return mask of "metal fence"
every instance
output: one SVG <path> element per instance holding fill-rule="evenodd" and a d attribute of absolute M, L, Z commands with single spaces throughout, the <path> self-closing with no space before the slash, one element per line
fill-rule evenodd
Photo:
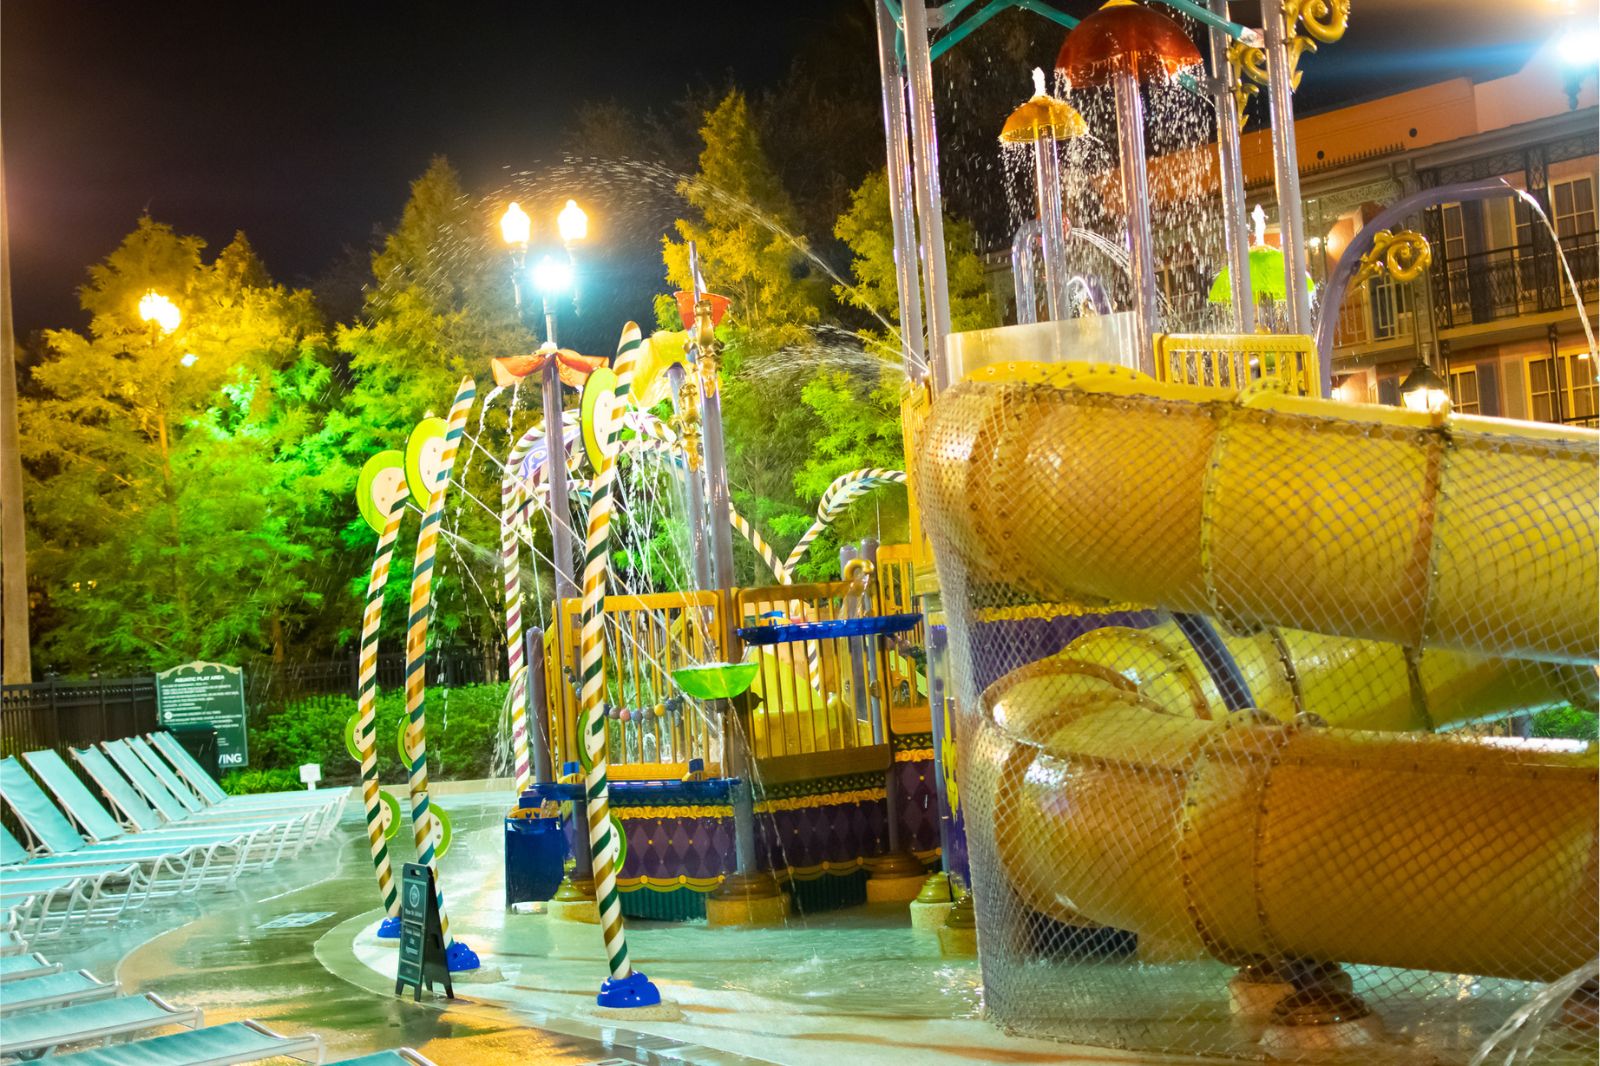
<path fill-rule="evenodd" d="M 0 698 L 0 754 L 7 755 L 44 748 L 84 747 L 101 740 L 119 738 L 155 729 L 157 722 L 157 702 L 154 676 L 136 678 L 79 680 L 52 678 L 32 684 L 6 685 Z"/>
<path fill-rule="evenodd" d="M 157 728 L 157 695 L 154 675 L 128 677 L 77 679 L 54 677 L 30 684 L 5 685 L 0 703 L 0 755 L 46 748 L 83 747 Z M 253 719 L 276 711 L 291 701 L 316 695 L 355 695 L 358 664 L 353 654 L 349 658 L 286 664 L 264 663 L 244 666 L 246 705 Z M 498 664 L 491 654 L 474 648 L 453 648 L 430 654 L 427 665 L 428 683 L 451 686 L 498 681 Z M 380 655 L 378 681 L 381 689 L 399 688 L 404 682 L 404 654 Z"/>

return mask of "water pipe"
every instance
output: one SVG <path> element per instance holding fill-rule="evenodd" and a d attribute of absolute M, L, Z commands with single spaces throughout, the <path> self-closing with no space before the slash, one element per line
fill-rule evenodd
<path fill-rule="evenodd" d="M 887 172 L 903 366 L 908 381 L 919 382 L 929 374 L 924 337 L 919 272 L 913 249 L 917 244 L 912 162 L 907 139 L 907 106 L 903 64 L 896 46 L 898 28 L 896 16 L 882 3 L 876 5 L 878 45 L 887 155 Z"/>
<path fill-rule="evenodd" d="M 1094 278 L 1074 274 L 1068 277 L 1067 284 L 1069 297 L 1075 288 L 1083 293 L 1082 303 L 1087 304 L 1096 314 L 1105 315 L 1112 313 L 1111 303 L 1100 283 Z"/>
<path fill-rule="evenodd" d="M 1213 26 L 1208 33 L 1213 76 L 1213 92 L 1218 131 L 1219 174 L 1222 196 L 1223 235 L 1229 263 L 1230 290 L 1235 332 L 1248 335 L 1255 330 L 1255 311 L 1251 287 L 1239 116 L 1235 96 L 1238 75 L 1228 57 L 1228 35 Z M 1228 13 L 1228 0 L 1209 0 L 1212 12 L 1224 19 Z"/>
<path fill-rule="evenodd" d="M 1125 67 L 1112 74 L 1111 81 L 1114 94 L 1124 202 L 1127 214 L 1131 272 L 1134 291 L 1134 345 L 1139 368 L 1153 377 L 1155 371 L 1154 336 L 1160 326 L 1154 263 L 1154 249 L 1149 216 L 1143 109 L 1138 78 L 1133 67 Z"/>
<path fill-rule="evenodd" d="M 1034 247 L 1042 241 L 1038 219 L 1028 219 L 1021 224 L 1014 235 L 1011 247 L 1011 266 L 1014 284 L 1017 324 L 1034 324 L 1037 320 L 1037 297 L 1035 283 Z"/>
<path fill-rule="evenodd" d="M 1034 155 L 1036 212 L 1041 233 L 1045 276 L 1047 309 L 1050 319 L 1054 321 L 1070 317 L 1066 283 L 1066 229 L 1061 200 L 1061 182 L 1057 132 L 1053 124 L 1047 122 L 1035 127 L 1036 135 L 1031 146 Z M 1036 90 L 1034 99 L 1046 98 L 1043 71 L 1036 67 L 1033 72 Z M 1081 122 L 1074 128 L 1082 129 Z"/>
<path fill-rule="evenodd" d="M 1341 308 L 1351 281 L 1378 233 L 1395 228 L 1416 212 L 1444 203 L 1476 201 L 1519 195 L 1519 191 L 1501 177 L 1423 189 L 1397 200 L 1364 225 L 1355 235 L 1342 254 L 1326 285 L 1318 310 L 1313 335 L 1322 374 L 1322 396 L 1330 396 L 1332 392 L 1333 343 Z"/>
<path fill-rule="evenodd" d="M 527 674 L 527 708 L 532 727 L 531 748 L 534 781 L 541 784 L 551 783 L 554 779 L 551 750 L 549 702 L 544 667 L 544 630 L 535 624 L 526 628 L 524 661 Z"/>
<path fill-rule="evenodd" d="M 1270 3 L 1266 9 L 1264 46 L 1268 71 L 1269 107 L 1275 186 L 1279 209 L 1280 240 L 1284 258 L 1289 333 L 1307 334 L 1312 327 L 1309 299 L 1304 280 L 1308 272 L 1294 120 L 1292 73 L 1287 38 L 1289 30 L 1282 10 Z"/>

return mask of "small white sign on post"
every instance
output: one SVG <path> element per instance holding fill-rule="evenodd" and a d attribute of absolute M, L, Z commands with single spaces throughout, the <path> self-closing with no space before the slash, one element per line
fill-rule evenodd
<path fill-rule="evenodd" d="M 314 790 L 321 779 L 321 773 L 320 764 L 304 764 L 299 767 L 299 778 L 306 786 L 308 790 Z"/>

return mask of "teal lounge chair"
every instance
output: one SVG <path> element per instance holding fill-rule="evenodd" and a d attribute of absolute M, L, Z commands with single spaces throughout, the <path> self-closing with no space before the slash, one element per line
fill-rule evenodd
<path fill-rule="evenodd" d="M 299 794 L 270 794 L 259 797 L 227 797 L 218 802 L 199 795 L 188 786 L 175 769 L 144 737 L 129 737 L 125 744 L 167 790 L 194 815 L 211 815 L 219 817 L 264 817 L 269 818 L 303 816 L 307 817 L 306 842 L 323 839 L 331 832 L 341 813 L 348 795 L 348 789 Z"/>
<path fill-rule="evenodd" d="M 34 1057 L 62 1046 L 99 1042 L 173 1026 L 197 1027 L 203 1023 L 203 1012 L 198 1009 L 173 1006 L 151 992 L 141 995 L 120 997 L 56 1008 L 9 1015 L 0 1029 L 0 1055 Z"/>
<path fill-rule="evenodd" d="M 280 1057 L 291 1057 L 314 1063 L 323 1062 L 324 1051 L 321 1038 L 314 1034 L 287 1036 L 274 1032 L 258 1022 L 248 1020 L 150 1038 L 136 1042 L 53 1056 L 50 1061 L 65 1066 L 226 1066 Z"/>
<path fill-rule="evenodd" d="M 38 952 L 0 958 L 0 984 L 10 981 L 27 979 L 57 973 L 62 969 L 60 963 L 52 963 Z"/>
<path fill-rule="evenodd" d="M 95 748 L 70 750 L 72 755 L 87 776 L 128 824 L 138 830 L 127 839 L 137 840 L 141 833 L 163 829 L 182 828 L 201 834 L 237 835 L 254 845 L 257 841 L 256 834 L 264 831 L 270 835 L 265 840 L 277 847 L 264 852 L 252 847 L 248 856 L 250 866 L 271 860 L 277 853 L 297 840 L 304 830 L 304 824 L 290 820 L 284 823 L 263 822 L 259 820 L 237 822 L 206 819 L 187 820 L 174 827 L 144 799 L 144 794 L 123 775 L 104 752 Z M 282 840 L 273 841 L 270 834 L 277 834 Z"/>
<path fill-rule="evenodd" d="M 58 873 L 73 865 L 140 864 L 148 873 L 152 888 L 164 894 L 190 893 L 203 883 L 234 883 L 242 869 L 250 839 L 239 831 L 220 832 L 189 842 L 155 840 L 147 844 L 135 838 L 88 845 L 14 757 L 0 758 L 0 795 L 47 854 L 33 856 L 29 861 L 30 868 Z"/>
<path fill-rule="evenodd" d="M 5 957 L 25 952 L 28 946 L 26 941 L 14 930 L 10 929 L 0 930 L 0 957 Z"/>
<path fill-rule="evenodd" d="M 350 798 L 350 789 L 339 787 L 291 792 L 261 792 L 251 795 L 228 795 L 171 733 L 151 733 L 145 736 L 131 736 L 127 741 L 146 761 L 168 765 L 207 807 L 243 810 L 312 810 L 331 813 L 328 829 L 332 829 Z"/>
<path fill-rule="evenodd" d="M 0 1029 L 9 1029 L 11 1015 L 18 1012 L 112 998 L 118 994 L 118 984 L 100 982 L 85 970 L 78 970 L 0 984 L 0 1017 L 5 1019 Z"/>
<path fill-rule="evenodd" d="M 143 904 L 151 894 L 149 880 L 137 864 L 130 862 L 57 864 L 36 860 L 0 825 L 0 908 L 9 911 L 18 936 L 43 936 L 62 931 L 80 921 L 113 921 L 131 907 Z"/>
<path fill-rule="evenodd" d="M 436 1066 L 432 1061 L 411 1048 L 400 1048 L 375 1053 L 353 1059 L 341 1060 L 337 1066 Z"/>
<path fill-rule="evenodd" d="M 52 794 L 62 810 L 96 844 L 118 841 L 181 847 L 202 846 L 240 836 L 247 854 L 246 869 L 260 868 L 275 862 L 281 855 L 290 836 L 290 826 L 277 829 L 267 826 L 237 835 L 227 828 L 218 829 L 205 826 L 166 826 L 130 834 L 101 804 L 60 756 L 53 749 L 26 753 L 21 758 Z"/>
<path fill-rule="evenodd" d="M 148 735 L 149 741 L 171 764 L 180 776 L 198 796 L 215 806 L 233 804 L 262 807 L 275 806 L 289 807 L 314 806 L 330 803 L 342 811 L 352 791 L 342 787 L 289 792 L 276 792 L 243 796 L 229 796 L 170 732 L 158 731 Z"/>
<path fill-rule="evenodd" d="M 193 813 L 168 790 L 124 741 L 106 741 L 99 746 L 122 775 L 161 816 L 168 825 L 181 824 L 194 827 L 225 824 L 246 832 L 251 827 L 269 826 L 296 838 L 296 850 L 310 841 L 310 817 L 304 813 L 280 811 Z"/>

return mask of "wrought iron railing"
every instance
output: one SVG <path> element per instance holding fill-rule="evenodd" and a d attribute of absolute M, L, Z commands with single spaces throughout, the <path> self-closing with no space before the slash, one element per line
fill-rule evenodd
<path fill-rule="evenodd" d="M 1460 257 L 1438 259 L 1430 272 L 1438 324 L 1443 329 L 1503 320 L 1571 308 L 1576 298 L 1554 247 L 1548 240 L 1531 244 L 1489 250 Z M 1560 244 L 1579 293 L 1585 301 L 1593 300 L 1600 289 L 1595 232 L 1565 237 Z"/>

